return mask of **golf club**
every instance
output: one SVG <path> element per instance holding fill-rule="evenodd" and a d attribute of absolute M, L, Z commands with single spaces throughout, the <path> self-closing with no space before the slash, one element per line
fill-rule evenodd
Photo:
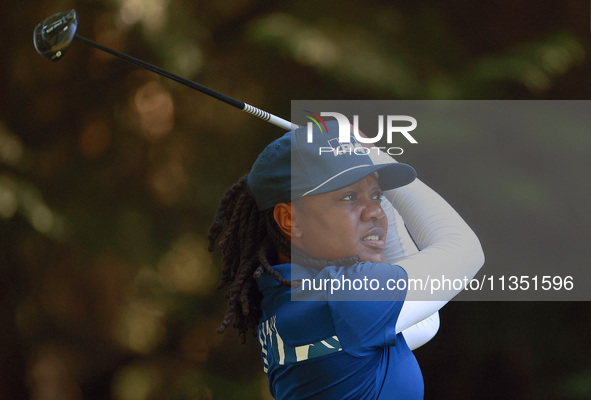
<path fill-rule="evenodd" d="M 299 126 L 265 111 L 202 85 L 184 78 L 141 60 L 106 47 L 84 37 L 77 35 L 78 19 L 76 11 L 73 9 L 55 14 L 35 26 L 33 40 L 37 52 L 44 57 L 52 61 L 59 61 L 70 46 L 72 41 L 76 39 L 95 48 L 120 58 L 135 65 L 142 67 L 208 95 L 270 123 L 289 131 L 298 128 Z"/>

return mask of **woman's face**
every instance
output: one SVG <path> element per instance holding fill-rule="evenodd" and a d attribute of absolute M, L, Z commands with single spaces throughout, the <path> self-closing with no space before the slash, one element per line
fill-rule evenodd
<path fill-rule="evenodd" d="M 323 259 L 338 259 L 355 255 L 359 255 L 361 261 L 384 262 L 384 248 L 388 222 L 384 212 L 380 205 L 382 194 L 376 177 L 372 174 L 345 188 L 332 192 L 302 198 L 292 205 L 292 244 L 298 246 L 312 256 Z"/>

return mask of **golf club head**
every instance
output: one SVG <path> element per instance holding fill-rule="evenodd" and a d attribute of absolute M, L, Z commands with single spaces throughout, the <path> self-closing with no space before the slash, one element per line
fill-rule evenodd
<path fill-rule="evenodd" d="M 35 27 L 33 41 L 37 52 L 44 57 L 52 61 L 58 61 L 65 54 L 76 34 L 78 23 L 77 15 L 75 9 L 58 13 L 51 16 L 40 23 Z"/>

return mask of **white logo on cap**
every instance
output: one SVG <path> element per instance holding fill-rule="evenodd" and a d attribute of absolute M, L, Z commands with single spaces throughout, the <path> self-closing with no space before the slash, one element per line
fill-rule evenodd
<path fill-rule="evenodd" d="M 328 142 L 335 156 L 343 154 L 350 154 L 359 152 L 360 151 L 355 149 L 363 149 L 363 146 L 359 143 L 352 137 L 350 137 L 348 142 L 341 142 L 339 138 L 330 139 Z"/>

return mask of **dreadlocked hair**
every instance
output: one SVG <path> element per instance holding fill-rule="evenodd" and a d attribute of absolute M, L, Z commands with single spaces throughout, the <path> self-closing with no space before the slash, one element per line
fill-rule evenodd
<path fill-rule="evenodd" d="M 240 341 L 244 343 L 246 339 L 246 333 L 250 327 L 255 330 L 262 315 L 260 304 L 263 297 L 256 284 L 256 279 L 266 272 L 284 286 L 298 287 L 301 282 L 287 280 L 271 267 L 279 263 L 279 254 L 295 263 L 321 269 L 329 265 L 348 266 L 359 262 L 358 255 L 337 260 L 323 260 L 312 257 L 302 250 L 292 245 L 280 230 L 273 216 L 273 208 L 267 210 L 259 211 L 255 201 L 247 187 L 247 175 L 244 175 L 225 192 L 209 230 L 208 238 L 209 242 L 208 251 L 213 252 L 217 241 L 222 251 L 223 268 L 218 290 L 226 288 L 227 307 L 225 315 L 217 331 L 222 334 L 231 323 L 239 332 Z"/>
<path fill-rule="evenodd" d="M 268 273 L 284 286 L 291 286 L 292 282 L 283 278 L 272 266 L 278 264 L 279 253 L 289 258 L 290 244 L 280 231 L 273 217 L 273 209 L 259 211 L 255 201 L 248 191 L 246 180 L 248 175 L 244 175 L 226 191 L 221 201 L 209 231 L 209 252 L 214 251 L 216 240 L 221 249 L 223 266 L 221 279 L 217 289 L 226 288 L 227 307 L 225 316 L 217 331 L 221 334 L 230 323 L 239 330 L 240 341 L 245 342 L 247 329 L 256 327 L 262 315 L 260 305 L 262 297 L 255 280 L 264 272 Z"/>

